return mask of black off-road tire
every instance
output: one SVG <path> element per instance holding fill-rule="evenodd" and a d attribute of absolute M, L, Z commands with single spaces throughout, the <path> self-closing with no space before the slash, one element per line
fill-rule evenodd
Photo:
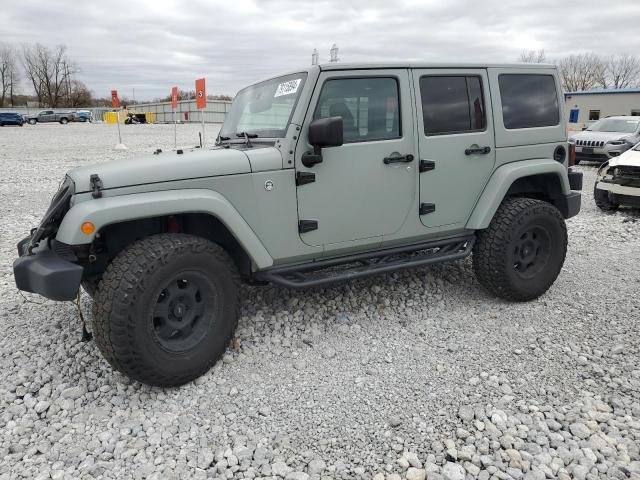
<path fill-rule="evenodd" d="M 237 325 L 239 304 L 237 287 L 238 275 L 235 265 L 229 256 L 220 246 L 202 238 L 184 234 L 159 234 L 135 242 L 120 253 L 107 268 L 102 278 L 93 306 L 93 334 L 99 349 L 111 366 L 131 378 L 147 384 L 161 386 L 177 386 L 188 382 L 200 376 L 210 369 L 227 348 Z M 167 298 L 178 298 L 181 306 L 180 288 L 186 289 L 194 285 L 198 288 L 204 312 L 197 320 L 200 331 L 195 344 L 182 350 L 174 348 L 175 342 L 188 342 L 193 332 L 181 339 L 182 332 L 177 330 L 178 334 L 162 337 L 163 326 L 183 320 L 182 314 L 176 313 L 180 318 L 164 313 L 163 322 L 158 328 L 157 307 Z M 176 310 L 165 306 L 167 313 Z M 181 278 L 196 279 L 189 283 Z M 187 287 L 179 287 L 183 281 Z"/>
<path fill-rule="evenodd" d="M 563 265 L 566 253 L 568 237 L 564 219 L 556 207 L 544 201 L 526 198 L 507 198 L 499 207 L 487 229 L 478 232 L 473 251 L 473 263 L 475 274 L 482 286 L 498 297 L 513 301 L 528 301 L 536 298 L 546 292 L 556 279 Z"/>
<path fill-rule="evenodd" d="M 618 210 L 619 204 L 609 200 L 609 192 L 605 190 L 598 189 L 596 185 L 594 185 L 594 200 L 596 205 L 600 210 L 608 212 Z"/>

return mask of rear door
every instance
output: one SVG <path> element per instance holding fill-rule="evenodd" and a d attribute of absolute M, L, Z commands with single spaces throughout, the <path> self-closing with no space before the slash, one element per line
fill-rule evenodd
<path fill-rule="evenodd" d="M 412 72 L 416 93 L 419 153 L 421 162 L 420 187 L 421 222 L 427 227 L 450 226 L 455 229 L 465 224 L 494 167 L 495 159 L 495 141 L 487 72 L 483 69 L 417 69 Z"/>

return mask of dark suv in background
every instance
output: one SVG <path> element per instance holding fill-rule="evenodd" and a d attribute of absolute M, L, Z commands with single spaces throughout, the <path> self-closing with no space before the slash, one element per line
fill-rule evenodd
<path fill-rule="evenodd" d="M 24 118 L 19 113 L 0 112 L 0 127 L 7 125 L 12 125 L 23 126 L 24 122 Z"/>

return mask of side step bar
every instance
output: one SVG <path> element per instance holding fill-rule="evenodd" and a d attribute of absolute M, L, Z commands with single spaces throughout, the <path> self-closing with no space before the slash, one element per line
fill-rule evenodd
<path fill-rule="evenodd" d="M 292 288 L 314 287 L 401 269 L 454 260 L 466 257 L 470 254 L 475 240 L 475 235 L 468 236 L 386 249 L 378 251 L 316 261 L 297 265 L 277 267 L 258 272 L 254 275 L 255 279 L 270 282 Z"/>

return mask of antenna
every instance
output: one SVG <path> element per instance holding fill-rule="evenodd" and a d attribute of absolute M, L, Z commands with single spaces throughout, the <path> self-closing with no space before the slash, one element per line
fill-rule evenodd
<path fill-rule="evenodd" d="M 331 49 L 330 50 L 330 62 L 337 62 L 339 61 L 338 56 L 338 48 L 335 43 L 334 43 Z"/>
<path fill-rule="evenodd" d="M 312 65 L 318 65 L 319 61 L 319 55 L 317 49 L 314 48 L 312 55 Z"/>

